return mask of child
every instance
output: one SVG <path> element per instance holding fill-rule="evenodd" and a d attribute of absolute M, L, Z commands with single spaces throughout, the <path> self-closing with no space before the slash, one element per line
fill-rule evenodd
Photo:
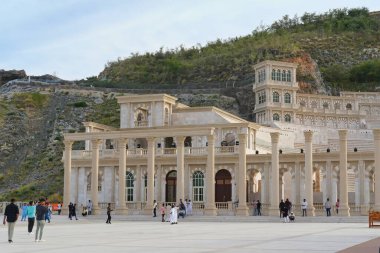
<path fill-rule="evenodd" d="M 160 210 L 162 217 L 162 222 L 165 222 L 165 206 L 163 202 L 162 205 L 160 209 Z"/>
<path fill-rule="evenodd" d="M 295 221 L 295 217 L 293 212 L 291 212 L 289 216 L 289 218 L 290 222 L 294 222 Z"/>

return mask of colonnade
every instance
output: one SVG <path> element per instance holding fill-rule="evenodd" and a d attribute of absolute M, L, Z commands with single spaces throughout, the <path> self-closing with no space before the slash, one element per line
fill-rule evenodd
<path fill-rule="evenodd" d="M 272 152 L 270 163 L 264 161 L 262 179 L 262 202 L 270 204 L 268 211 L 269 215 L 277 216 L 279 212 L 278 206 L 280 198 L 279 194 L 280 190 L 279 173 L 280 167 L 279 146 L 280 134 L 274 131 L 271 135 Z M 313 198 L 313 160 L 312 145 L 313 131 L 304 131 L 305 141 L 305 172 L 304 177 L 305 181 L 302 184 L 301 177 L 300 162 L 295 161 L 295 189 L 301 189 L 301 185 L 305 185 L 305 191 L 304 195 L 309 204 L 308 209 L 308 215 L 314 215 Z M 207 215 L 217 215 L 217 209 L 215 203 L 215 136 L 211 134 L 206 137 L 208 142 L 205 181 L 206 188 L 204 214 Z M 245 200 L 247 197 L 246 186 L 247 178 L 247 156 L 246 152 L 247 138 L 246 132 L 239 134 L 239 149 L 237 169 L 237 184 L 239 204 L 236 210 L 236 214 L 244 216 L 248 215 L 248 207 Z M 350 209 L 348 203 L 347 176 L 347 130 L 338 130 L 340 143 L 339 160 L 339 188 L 340 210 L 341 215 L 350 215 Z M 119 176 L 118 201 L 116 204 L 116 212 L 119 214 L 128 214 L 128 209 L 126 205 L 126 201 L 121 201 L 126 199 L 125 186 L 126 167 L 129 159 L 126 154 L 126 148 L 127 138 L 118 138 L 119 164 L 118 172 Z M 155 156 L 156 154 L 155 149 L 156 137 L 147 137 L 148 144 L 147 155 L 147 202 L 145 208 L 145 213 L 151 213 L 154 198 Z M 93 213 L 96 214 L 100 212 L 98 201 L 99 148 L 101 140 L 96 139 L 91 141 L 91 199 L 93 203 Z M 177 200 L 185 198 L 185 159 L 184 144 L 185 136 L 176 136 L 177 148 L 176 158 L 177 168 L 177 188 L 176 192 Z M 64 171 L 64 198 L 63 211 L 67 211 L 67 207 L 70 201 L 71 177 L 71 168 L 72 164 L 71 153 L 73 141 L 69 140 L 65 140 Z M 380 175 L 380 128 L 373 130 L 375 149 L 374 153 L 375 167 L 374 175 Z M 380 177 L 375 177 L 375 210 L 380 210 Z M 328 175 L 326 181 L 326 187 L 328 194 L 332 193 L 331 185 L 332 179 L 331 175 Z M 295 190 L 296 199 L 300 199 L 300 191 Z"/>

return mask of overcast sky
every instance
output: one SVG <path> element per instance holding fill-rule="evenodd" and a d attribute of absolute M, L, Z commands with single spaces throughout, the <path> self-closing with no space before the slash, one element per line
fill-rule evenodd
<path fill-rule="evenodd" d="M 64 79 L 73 80 L 98 75 L 108 61 L 115 61 L 118 57 L 125 58 L 135 51 L 140 53 L 156 51 L 161 47 L 168 48 L 174 48 L 182 44 L 186 47 L 190 47 L 199 43 L 203 45 L 218 38 L 224 39 L 250 34 L 258 25 L 267 25 L 287 14 L 293 17 L 296 13 L 299 17 L 305 12 L 324 12 L 334 8 L 352 7 L 366 7 L 373 11 L 380 10 L 380 0 L 320 0 L 316 1 L 300 0 L 164 0 L 12 0 L 0 0 L 0 69 L 24 69 L 30 75 L 55 74 Z"/>

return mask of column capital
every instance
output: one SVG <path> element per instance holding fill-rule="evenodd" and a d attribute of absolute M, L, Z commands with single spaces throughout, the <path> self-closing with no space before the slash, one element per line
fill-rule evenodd
<path fill-rule="evenodd" d="M 373 129 L 373 134 L 374 140 L 380 140 L 380 129 Z"/>
<path fill-rule="evenodd" d="M 339 129 L 338 131 L 340 140 L 347 140 L 347 138 L 348 130 L 346 129 Z"/>
<path fill-rule="evenodd" d="M 98 139 L 94 139 L 96 140 L 91 140 L 92 148 L 93 149 L 98 149 L 100 144 L 102 140 Z"/>
<path fill-rule="evenodd" d="M 121 137 L 123 138 L 119 138 L 118 141 L 120 143 L 125 143 L 126 144 L 128 140 L 127 138 Z"/>
<path fill-rule="evenodd" d="M 305 142 L 312 142 L 313 132 L 309 130 L 310 131 L 304 131 Z"/>
<path fill-rule="evenodd" d="M 65 149 L 71 149 L 74 142 L 75 141 L 69 140 L 64 140 L 63 142 L 65 146 Z"/>
<path fill-rule="evenodd" d="M 156 137 L 149 137 L 147 138 L 146 138 L 149 144 L 150 143 L 154 143 L 156 139 Z"/>
<path fill-rule="evenodd" d="M 279 132 L 271 132 L 270 134 L 271 138 L 271 142 L 273 143 L 277 143 L 279 142 L 279 138 L 280 134 Z"/>
<path fill-rule="evenodd" d="M 184 140 L 187 138 L 184 136 L 177 136 L 175 137 L 176 141 L 176 143 L 178 146 L 180 142 L 181 143 L 184 144 Z"/>

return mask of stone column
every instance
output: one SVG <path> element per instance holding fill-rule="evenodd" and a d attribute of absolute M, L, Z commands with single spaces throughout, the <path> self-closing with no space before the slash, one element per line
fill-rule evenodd
<path fill-rule="evenodd" d="M 154 179 L 155 159 L 155 138 L 150 137 L 152 138 L 148 138 L 148 151 L 147 172 L 147 202 L 145 208 L 145 214 L 152 214 L 154 197 Z"/>
<path fill-rule="evenodd" d="M 135 194 L 136 198 L 135 201 L 138 202 L 142 202 L 141 195 L 142 195 L 141 191 L 142 177 L 142 170 L 140 166 L 138 166 L 140 165 L 136 166 L 136 173 L 135 184 L 134 188 L 136 192 Z"/>
<path fill-rule="evenodd" d="M 271 134 L 270 132 L 271 138 L 272 149 L 271 170 L 271 185 L 272 183 L 271 192 L 270 205 L 269 212 L 269 216 L 279 216 L 279 162 L 279 151 L 278 147 L 279 137 L 280 134 L 277 132 L 272 132 Z"/>
<path fill-rule="evenodd" d="M 101 143 L 101 140 L 93 140 L 91 142 L 92 154 L 92 158 L 91 179 L 91 200 L 93 204 L 92 214 L 100 214 L 100 209 L 98 203 L 98 182 L 99 162 L 99 147 Z"/>
<path fill-rule="evenodd" d="M 338 130 L 339 134 L 340 152 L 340 162 L 339 166 L 340 176 L 340 184 L 339 182 L 340 196 L 339 198 L 340 200 L 339 215 L 346 216 L 350 216 L 350 209 L 348 203 L 348 196 L 347 175 L 347 136 L 348 130 L 344 129 L 345 130 Z"/>
<path fill-rule="evenodd" d="M 71 194 L 71 153 L 72 149 L 73 141 L 71 141 L 65 140 L 64 143 L 65 147 L 64 168 L 64 190 L 63 203 L 62 210 L 63 214 L 67 214 L 68 216 L 68 206 L 70 202 Z"/>
<path fill-rule="evenodd" d="M 376 211 L 380 211 L 380 129 L 373 129 L 374 143 L 375 147 L 374 151 L 375 161 L 375 167 L 374 171 L 375 179 L 375 195 L 374 210 Z"/>
<path fill-rule="evenodd" d="M 312 146 L 312 142 L 313 132 L 309 131 L 305 131 L 304 133 L 305 139 L 305 196 L 306 200 L 308 203 L 307 213 L 311 216 L 315 216 L 315 209 L 313 205 L 313 173 Z"/>
<path fill-rule="evenodd" d="M 294 175 L 294 189 L 295 187 L 294 196 L 294 202 L 296 206 L 300 205 L 303 200 L 301 200 L 301 194 L 300 196 L 301 186 L 300 188 L 301 182 L 301 170 L 300 163 L 297 161 L 294 166 L 295 166 Z"/>
<path fill-rule="evenodd" d="M 207 195 L 205 206 L 205 215 L 209 215 L 216 216 L 217 212 L 217 210 L 215 204 L 215 145 L 214 143 L 215 139 L 214 135 L 209 135 L 208 137 L 207 135 L 208 146 L 207 150 L 208 150 L 207 162 L 206 175 L 206 179 Z"/>
<path fill-rule="evenodd" d="M 124 138 L 118 140 L 119 160 L 119 178 L 118 199 L 118 204 L 116 208 L 116 213 L 119 214 L 127 215 L 128 214 L 128 210 L 126 204 L 126 146 L 127 140 Z"/>
<path fill-rule="evenodd" d="M 238 171 L 239 169 L 238 177 L 239 175 L 238 182 L 238 195 L 239 203 L 236 214 L 239 216 L 248 216 L 248 208 L 246 202 L 246 152 L 247 138 L 247 134 L 243 133 L 245 134 L 239 134 L 239 160 Z"/>
<path fill-rule="evenodd" d="M 184 202 L 185 193 L 184 195 L 184 143 L 185 137 L 183 136 L 178 136 L 177 138 L 176 136 L 177 150 L 177 190 L 176 195 L 177 203 L 179 203 L 181 198 Z"/>

